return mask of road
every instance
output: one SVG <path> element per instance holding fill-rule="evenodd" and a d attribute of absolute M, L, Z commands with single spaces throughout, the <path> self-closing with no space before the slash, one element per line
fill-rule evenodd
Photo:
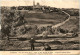
<path fill-rule="evenodd" d="M 62 12 L 67 15 L 68 15 L 68 18 L 64 21 L 55 25 L 54 25 L 50 28 L 55 29 L 63 25 L 68 21 L 70 20 L 70 16 L 67 12 L 63 11 Z M 46 36 L 46 32 L 45 30 L 42 34 L 42 37 L 44 32 Z"/>
<path fill-rule="evenodd" d="M 67 20 L 64 21 L 58 24 L 52 26 L 52 28 L 55 28 L 56 26 L 56 28 L 63 25 L 68 21 L 70 20 L 70 16 L 67 12 L 63 11 L 61 11 L 65 14 L 69 16 L 68 17 Z"/>

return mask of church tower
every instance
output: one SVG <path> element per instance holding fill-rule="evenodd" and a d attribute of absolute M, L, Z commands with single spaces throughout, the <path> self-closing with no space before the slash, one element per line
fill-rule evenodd
<path fill-rule="evenodd" d="M 33 0 L 33 6 L 35 6 L 35 0 Z"/>
<path fill-rule="evenodd" d="M 33 0 L 33 9 L 34 11 L 35 4 L 35 0 Z"/>

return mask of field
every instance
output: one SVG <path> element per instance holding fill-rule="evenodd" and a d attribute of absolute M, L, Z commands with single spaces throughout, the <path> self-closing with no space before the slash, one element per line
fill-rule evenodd
<path fill-rule="evenodd" d="M 4 39 L 2 40 L 0 40 L 1 44 L 0 42 L 0 49 L 3 50 L 8 50 L 9 51 L 10 50 L 15 51 L 19 50 L 20 51 L 30 51 L 30 45 L 29 40 L 26 40 L 22 41 L 17 38 L 18 37 L 22 37 L 23 36 L 27 38 L 31 38 L 33 35 L 31 34 L 36 34 L 36 29 L 34 28 L 37 28 L 33 25 L 37 25 L 37 27 L 39 27 L 51 25 L 55 25 L 64 21 L 68 18 L 65 18 L 68 16 L 66 15 L 62 15 L 57 12 L 51 13 L 32 13 L 22 12 L 20 13 L 24 14 L 24 19 L 25 23 L 23 23 L 20 25 L 18 25 L 14 27 L 16 30 L 12 30 L 13 28 L 10 30 L 10 37 L 14 37 L 16 39 L 11 39 L 9 43 L 5 38 L 6 37 L 7 36 L 1 36 L 4 37 Z M 63 38 L 59 37 L 47 38 L 42 38 L 42 37 L 40 38 L 36 38 L 36 41 L 34 45 L 35 45 L 35 51 L 40 50 L 43 48 L 43 43 L 48 43 L 51 47 L 52 50 L 79 50 L 79 44 L 80 46 L 79 41 L 79 36 L 77 35 L 74 37 L 69 38 L 67 37 Z M 71 16 L 69 21 L 63 25 L 61 26 L 60 27 L 65 30 L 72 31 L 78 33 L 79 25 L 78 26 L 79 22 L 78 23 L 79 19 L 78 16 Z M 28 25 L 32 25 L 29 27 L 33 28 L 30 30 L 26 30 L 26 32 L 24 30 L 20 31 L 20 29 L 24 29 L 23 25 L 24 27 L 24 25 L 27 26 Z M 12 24 L 16 25 L 17 20 L 14 24 L 14 22 L 8 24 L 12 25 L 11 28 L 13 25 Z M 6 24 L 3 23 L 3 28 Z M 42 32 L 39 31 L 41 35 Z M 15 35 L 14 31 L 15 32 L 17 33 Z M 21 33 L 24 31 L 25 33 Z M 14 19 L 16 18 L 14 17 L 13 17 Z M 39 34 L 38 32 L 37 34 Z M 21 23 L 21 20 L 20 21 Z M 14 36 L 13 34 L 14 33 Z"/>

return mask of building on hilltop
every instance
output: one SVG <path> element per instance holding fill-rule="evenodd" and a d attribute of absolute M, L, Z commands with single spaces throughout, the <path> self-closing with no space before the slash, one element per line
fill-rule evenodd
<path fill-rule="evenodd" d="M 50 7 L 48 6 L 41 6 L 39 3 L 35 4 L 35 0 L 33 2 L 33 9 L 34 11 L 43 12 L 50 12 Z"/>
<path fill-rule="evenodd" d="M 33 10 L 41 10 L 42 7 L 39 3 L 35 4 L 35 0 L 33 2 Z"/>

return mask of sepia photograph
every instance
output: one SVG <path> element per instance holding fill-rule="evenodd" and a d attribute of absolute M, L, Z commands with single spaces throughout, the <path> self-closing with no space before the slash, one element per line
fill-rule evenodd
<path fill-rule="evenodd" d="M 79 0 L 7 0 L 9 1 L 4 0 L 2 1 L 1 2 L 1 9 L 0 20 L 1 18 L 0 25 L 0 51 L 46 51 L 63 50 L 80 50 L 79 47 L 80 46 L 79 39 L 79 33 L 80 35 L 79 28 Z"/>

